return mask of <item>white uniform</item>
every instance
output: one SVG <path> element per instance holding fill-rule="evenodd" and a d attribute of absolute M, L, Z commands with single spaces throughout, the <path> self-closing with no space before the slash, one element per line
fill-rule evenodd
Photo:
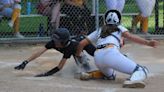
<path fill-rule="evenodd" d="M 108 10 L 115 9 L 119 11 L 121 13 L 123 10 L 125 4 L 125 0 L 105 0 L 105 3 Z"/>
<path fill-rule="evenodd" d="M 96 50 L 94 54 L 95 63 L 98 68 L 107 76 L 111 76 L 113 73 L 113 69 L 127 74 L 132 74 L 137 65 L 136 63 L 126 57 L 122 54 L 121 54 L 119 50 L 120 46 L 119 46 L 120 44 L 118 40 L 114 37 L 110 35 L 104 38 L 102 38 L 100 37 L 101 29 L 100 27 L 100 29 L 93 32 L 87 37 L 91 42 L 97 46 L 110 43 L 115 45 L 114 47 L 108 48 L 104 48 Z M 128 31 L 126 28 L 120 25 L 117 27 L 121 30 L 119 31 L 113 32 L 112 34 L 116 36 L 120 39 L 121 39 L 121 37 L 122 33 Z"/>
<path fill-rule="evenodd" d="M 143 17 L 147 17 L 151 15 L 152 12 L 155 5 L 155 1 L 157 0 L 135 0 L 137 4 L 137 5 L 139 8 L 141 12 L 141 14 Z"/>

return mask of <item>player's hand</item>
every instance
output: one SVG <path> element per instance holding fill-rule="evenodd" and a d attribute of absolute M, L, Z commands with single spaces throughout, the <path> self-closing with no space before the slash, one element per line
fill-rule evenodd
<path fill-rule="evenodd" d="M 148 46 L 150 46 L 156 48 L 159 43 L 159 42 L 155 40 L 152 40 L 148 42 Z"/>
<path fill-rule="evenodd" d="M 52 75 L 53 74 L 50 74 L 46 72 L 47 73 L 43 73 L 36 75 L 34 76 L 36 77 L 44 77 Z"/>
<path fill-rule="evenodd" d="M 43 77 L 50 76 L 54 74 L 60 70 L 58 67 L 54 67 L 54 68 L 45 73 L 39 74 L 34 77 Z"/>
<path fill-rule="evenodd" d="M 19 70 L 23 70 L 28 63 L 28 61 L 26 60 L 24 61 L 19 65 L 15 67 L 14 68 L 14 69 Z"/>

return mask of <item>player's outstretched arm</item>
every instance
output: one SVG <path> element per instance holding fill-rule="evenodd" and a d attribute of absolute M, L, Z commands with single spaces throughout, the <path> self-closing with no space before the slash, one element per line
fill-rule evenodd
<path fill-rule="evenodd" d="M 128 39 L 133 41 L 137 43 L 149 46 L 154 47 L 154 48 L 158 46 L 157 45 L 160 43 L 158 41 L 154 40 L 147 40 L 136 35 L 132 34 L 128 32 L 124 32 L 123 35 L 123 37 L 128 38 Z"/>
<path fill-rule="evenodd" d="M 67 59 L 63 58 L 60 62 L 59 65 L 48 71 L 47 72 L 36 75 L 35 77 L 43 77 L 50 76 L 61 70 L 65 64 Z"/>
<path fill-rule="evenodd" d="M 16 70 L 23 70 L 29 62 L 35 59 L 45 52 L 46 50 L 47 52 L 47 48 L 44 47 L 37 52 L 33 54 L 32 55 L 32 56 L 25 60 L 20 64 L 18 66 L 14 67 Z"/>

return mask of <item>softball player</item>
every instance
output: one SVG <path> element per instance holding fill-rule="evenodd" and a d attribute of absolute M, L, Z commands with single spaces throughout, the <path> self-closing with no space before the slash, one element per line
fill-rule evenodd
<path fill-rule="evenodd" d="M 23 70 L 27 64 L 38 57 L 45 52 L 50 49 L 55 49 L 60 52 L 63 53 L 63 56 L 59 64 L 59 65 L 47 72 L 42 74 L 36 75 L 36 77 L 39 77 L 52 75 L 62 69 L 67 60 L 68 59 L 73 55 L 74 57 L 79 43 L 80 42 L 71 39 L 70 36 L 69 31 L 67 29 L 63 28 L 58 28 L 60 29 L 54 30 L 54 32 L 52 36 L 52 40 L 50 41 L 39 51 L 35 53 L 30 57 L 24 61 L 19 65 L 14 68 L 17 70 Z M 96 48 L 90 44 L 91 45 L 89 45 L 85 47 L 87 52 L 89 52 L 90 55 L 93 55 L 95 50 L 96 50 Z M 89 70 L 90 67 L 89 66 L 88 62 L 86 60 L 88 59 L 84 56 L 81 60 L 85 61 L 83 62 L 82 62 L 85 69 L 88 70 Z"/>
<path fill-rule="evenodd" d="M 125 4 L 125 0 L 105 0 L 105 5 L 106 3 L 107 10 L 114 9 L 119 10 L 117 11 L 122 12 Z"/>
<path fill-rule="evenodd" d="M 120 49 L 120 45 L 119 41 L 121 37 L 122 36 L 131 40 L 137 43 L 153 47 L 156 47 L 158 44 L 158 42 L 154 40 L 149 41 L 139 37 L 140 36 L 134 35 L 129 33 L 127 29 L 120 24 L 121 18 L 121 14 L 116 10 L 110 10 L 105 13 L 105 25 L 93 32 L 89 35 L 85 39 L 81 41 L 78 47 L 78 50 L 76 54 L 77 57 L 80 57 L 80 53 L 86 45 L 91 43 L 95 45 L 97 49 L 94 54 L 94 57 L 95 63 L 99 70 L 107 76 L 109 77 L 113 75 L 115 73 L 115 69 L 116 70 L 123 73 L 131 75 L 129 79 L 124 82 L 123 87 L 136 87 L 143 88 L 145 87 L 145 83 L 142 81 L 146 79 L 148 71 L 145 67 L 142 66 L 137 64 L 133 61 L 121 54 L 119 50 Z"/>
<path fill-rule="evenodd" d="M 0 15 L 5 16 L 3 17 L 11 18 L 11 19 L 8 23 L 9 26 L 14 28 L 14 32 L 15 34 L 14 35 L 19 38 L 24 38 L 24 36 L 20 34 L 19 29 L 19 17 L 21 9 L 21 5 L 19 3 L 22 1 L 20 0 L 0 0 Z"/>
<path fill-rule="evenodd" d="M 140 13 L 133 19 L 132 24 L 132 31 L 135 32 L 136 32 L 136 27 L 138 23 L 139 21 L 141 25 L 141 30 L 144 34 L 148 34 L 148 18 L 151 14 L 155 5 L 155 1 L 157 0 L 135 0 L 140 11 Z"/>

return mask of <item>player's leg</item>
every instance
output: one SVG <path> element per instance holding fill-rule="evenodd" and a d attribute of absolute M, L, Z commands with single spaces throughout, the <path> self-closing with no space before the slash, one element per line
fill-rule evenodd
<path fill-rule="evenodd" d="M 115 46 L 114 48 L 110 48 L 103 50 L 101 50 L 101 49 L 95 52 L 95 62 L 98 68 L 99 67 L 108 67 L 110 69 L 112 68 L 113 69 L 121 72 L 124 73 L 131 75 L 132 76 L 128 79 L 130 80 L 125 81 L 124 85 L 127 85 L 123 87 L 129 87 L 133 86 L 140 87 L 145 87 L 145 83 L 144 85 L 143 80 L 145 80 L 147 75 L 145 74 L 147 74 L 146 69 L 140 66 L 139 66 L 134 62 L 120 53 L 118 49 Z"/>
<path fill-rule="evenodd" d="M 108 10 L 112 9 L 116 9 L 117 7 L 116 8 L 117 4 L 117 0 L 105 0 L 105 3 Z"/>
<path fill-rule="evenodd" d="M 117 6 L 116 7 L 118 8 L 116 8 L 121 14 L 124 8 L 125 2 L 125 1 L 126 0 L 117 0 Z"/>
<path fill-rule="evenodd" d="M 148 18 L 151 14 L 155 5 L 155 0 L 136 0 L 137 6 L 139 7 L 141 14 L 142 18 L 141 23 L 141 28 L 143 33 L 147 33 L 148 31 Z"/>
<path fill-rule="evenodd" d="M 104 79 L 106 76 L 99 70 L 93 70 L 95 71 L 85 72 L 80 73 L 80 79 L 83 80 L 96 79 Z"/>
<path fill-rule="evenodd" d="M 14 23 L 19 16 L 20 16 L 21 6 L 20 4 L 15 4 L 13 10 L 11 18 L 11 22 L 10 20 L 9 23 L 8 23 L 10 27 L 13 27 Z"/>
<path fill-rule="evenodd" d="M 57 2 L 54 6 L 52 10 L 52 16 L 51 14 L 52 19 L 51 17 L 51 23 L 53 27 L 53 28 L 57 29 L 59 27 L 60 17 L 60 6 L 61 6 L 60 2 Z"/>

